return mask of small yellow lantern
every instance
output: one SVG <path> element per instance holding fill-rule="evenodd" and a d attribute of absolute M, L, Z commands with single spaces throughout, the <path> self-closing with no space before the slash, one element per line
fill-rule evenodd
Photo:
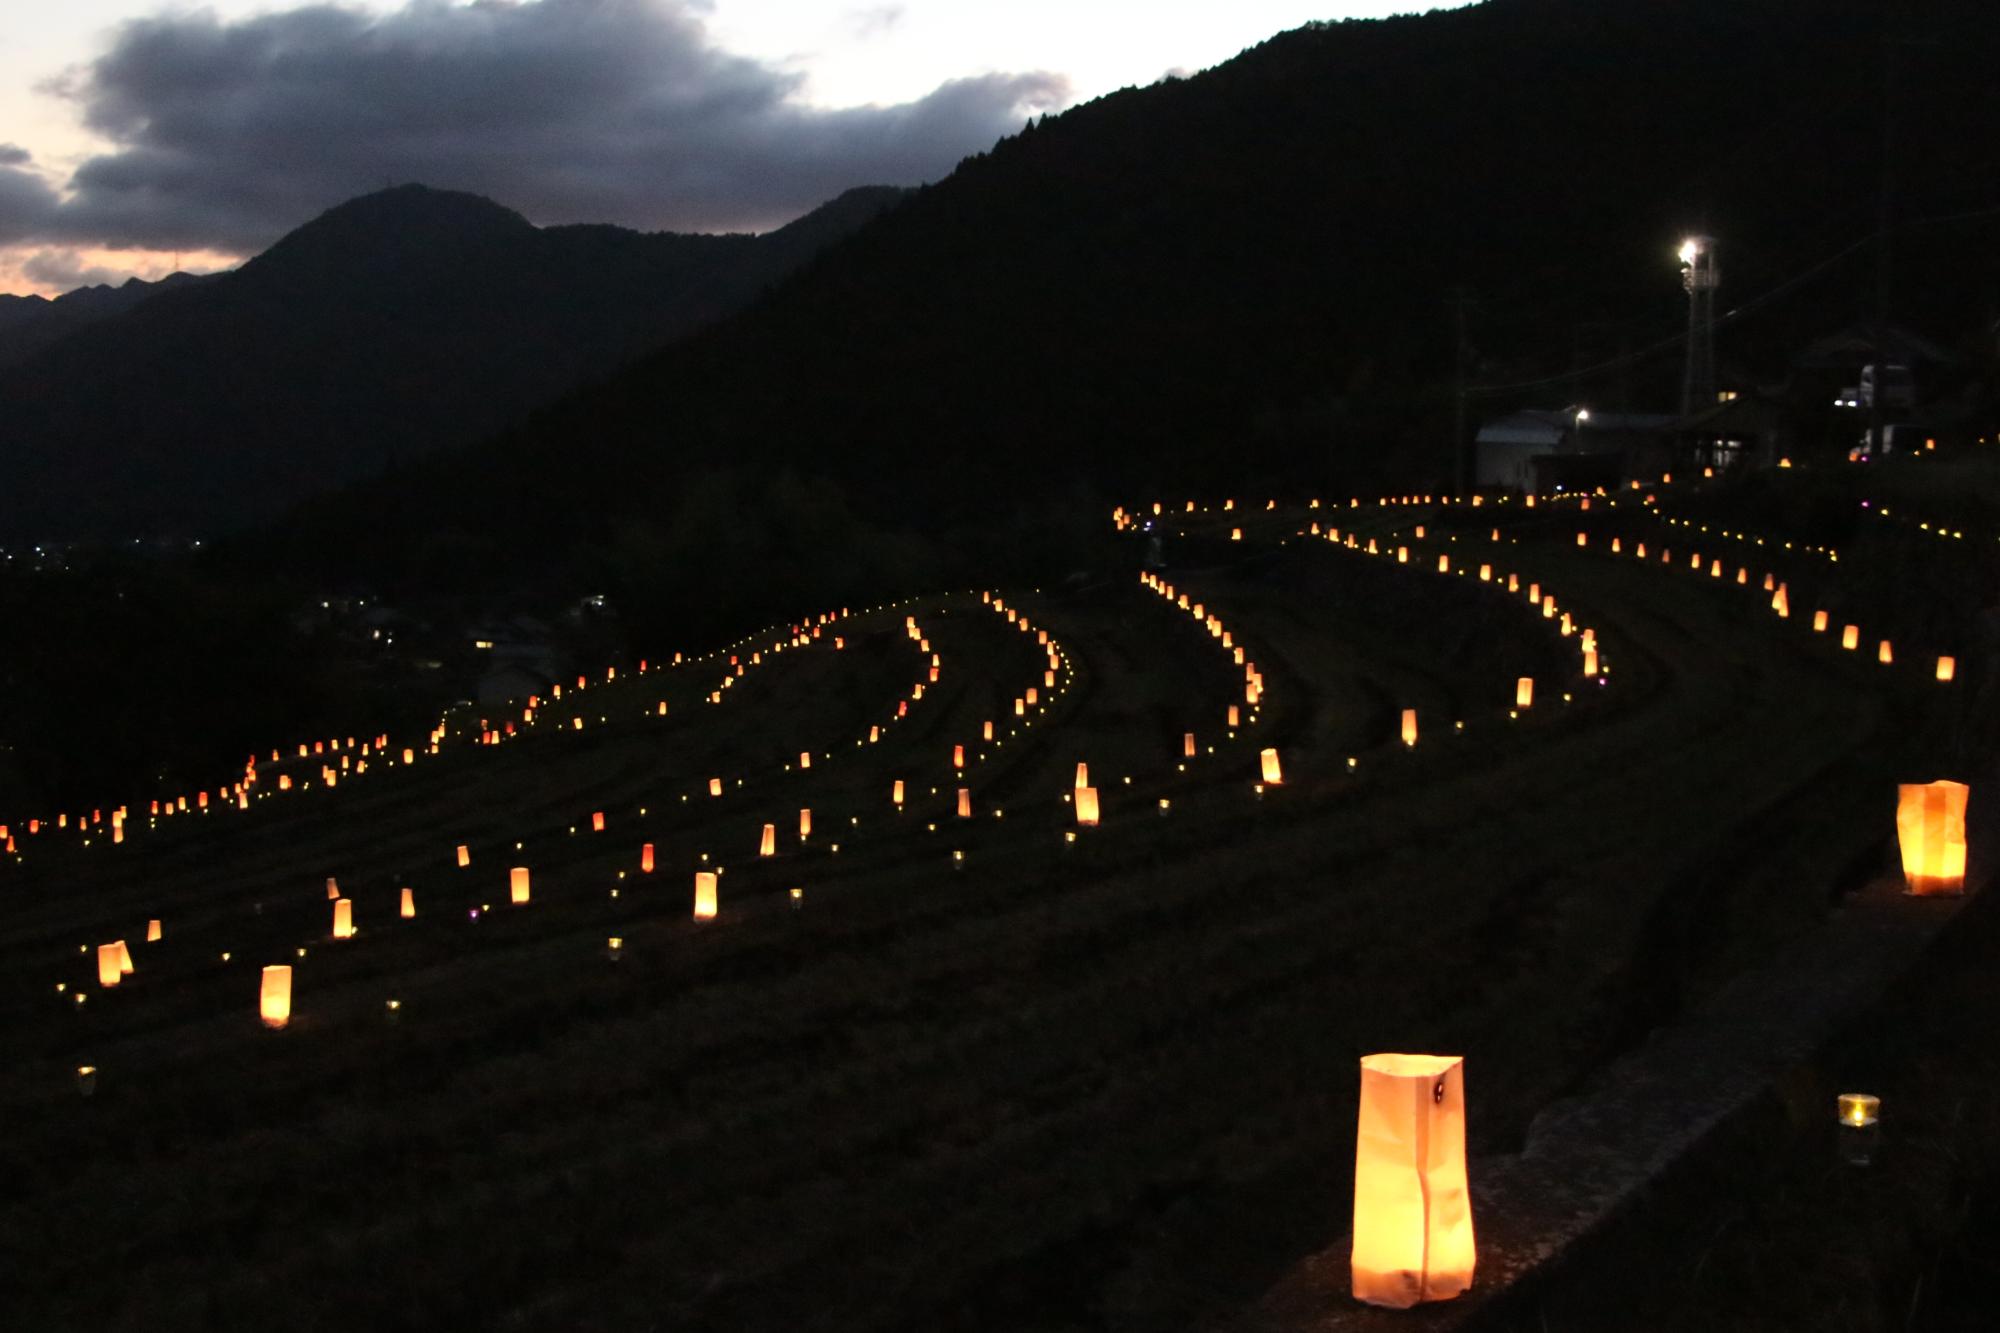
<path fill-rule="evenodd" d="M 1878 662 L 1882 664 L 1893 664 L 1893 657 L 1891 641 L 1885 638 L 1879 641 L 1878 650 Z"/>
<path fill-rule="evenodd" d="M 1264 748 L 1260 754 L 1260 760 L 1262 781 L 1269 786 L 1282 785 L 1282 774 L 1279 756 L 1276 748 Z"/>
<path fill-rule="evenodd" d="M 1955 676 L 1955 658 L 1948 655 L 1942 655 L 1937 659 L 1936 670 L 1936 680 L 1940 682 L 1951 682 Z"/>
<path fill-rule="evenodd" d="M 1087 762 L 1079 761 L 1076 766 L 1073 784 L 1073 788 L 1082 788 L 1090 785 Z"/>
<path fill-rule="evenodd" d="M 325 883 L 327 901 L 337 900 L 341 895 L 335 877 L 328 877 Z"/>
<path fill-rule="evenodd" d="M 1533 677 L 1523 676 L 1517 679 L 1516 700 L 1516 708 L 1525 709 L 1532 707 L 1533 700 L 1534 684 Z"/>
<path fill-rule="evenodd" d="M 1471 1287 L 1476 1257 L 1465 1157 L 1465 1112 L 1462 1057 L 1379 1053 L 1363 1057 L 1357 1126 L 1351 1271 L 1353 1296 L 1369 1304 L 1399 1308 L 1455 1297 Z"/>
<path fill-rule="evenodd" d="M 121 961 L 123 946 L 121 941 L 108 944 L 100 945 L 97 952 L 98 972 L 100 986 L 104 988 L 116 987 L 123 977 L 123 969 Z"/>
<path fill-rule="evenodd" d="M 1194 759 L 1194 735 L 1193 731 L 1181 732 L 1181 759 Z"/>
<path fill-rule="evenodd" d="M 963 770 L 965 763 L 964 746 L 956 743 L 953 748 L 953 768 Z"/>
<path fill-rule="evenodd" d="M 961 787 L 957 793 L 957 817 L 962 818 L 968 818 L 972 817 L 971 799 L 969 789 Z"/>
<path fill-rule="evenodd" d="M 1966 867 L 1965 810 L 1970 789 L 1963 783 L 1942 780 L 1926 784 L 1900 784 L 1897 823 L 1902 862 L 1909 893 L 1920 896 L 1956 895 L 1963 892 Z"/>
<path fill-rule="evenodd" d="M 282 1029 L 288 1025 L 291 1009 L 292 965 L 268 965 L 262 968 L 259 1011 L 262 1022 L 267 1028 Z"/>
<path fill-rule="evenodd" d="M 1402 709 L 1401 720 L 1401 738 L 1406 747 L 1414 747 L 1417 741 L 1418 732 L 1417 709 Z"/>
<path fill-rule="evenodd" d="M 1813 622 L 1813 631 L 1817 633 L 1825 632 L 1829 625 L 1829 613 L 1824 609 L 1815 611 Z"/>
<path fill-rule="evenodd" d="M 148 921 L 146 938 L 147 942 L 159 942 L 162 938 L 162 925 L 160 919 L 151 919 Z"/>
<path fill-rule="evenodd" d="M 696 872 L 695 879 L 693 917 L 699 921 L 711 920 L 717 915 L 717 876 L 713 871 Z"/>
<path fill-rule="evenodd" d="M 767 822 L 763 827 L 760 841 L 759 856 L 763 858 L 774 857 L 776 852 L 775 831 L 775 825 Z"/>
<path fill-rule="evenodd" d="M 527 904 L 530 900 L 530 870 L 526 867 L 513 867 L 510 871 L 510 901 L 516 905 Z"/>
<path fill-rule="evenodd" d="M 892 803 L 899 808 L 904 804 L 904 780 L 898 779 L 893 781 L 892 790 Z"/>
<path fill-rule="evenodd" d="M 810 808 L 801 808 L 799 812 L 798 828 L 800 841 L 804 841 L 809 838 L 812 826 L 812 816 Z"/>
<path fill-rule="evenodd" d="M 1085 786 L 1074 789 L 1073 797 L 1076 810 L 1077 822 L 1080 827 L 1096 827 L 1099 823 L 1099 804 L 1097 788 Z"/>
<path fill-rule="evenodd" d="M 463 868 L 469 866 L 469 850 L 467 846 L 461 844 L 456 847 L 456 859 L 458 867 Z"/>
<path fill-rule="evenodd" d="M 1227 727 L 1234 728 L 1239 725 L 1239 709 L 1237 705 L 1231 703 L 1227 710 Z"/>
<path fill-rule="evenodd" d="M 352 901 L 344 897 L 336 899 L 333 904 L 332 938 L 337 939 L 349 939 L 355 934 L 352 919 Z"/>
<path fill-rule="evenodd" d="M 594 832 L 602 832 L 605 828 L 605 814 L 601 811 L 593 812 L 592 819 L 592 828 Z"/>
<path fill-rule="evenodd" d="M 409 887 L 403 887 L 401 890 L 399 911 L 402 918 L 407 919 L 412 919 L 416 916 L 413 889 Z"/>
<path fill-rule="evenodd" d="M 712 777 L 709 781 L 709 795 L 712 797 L 720 797 L 723 793 L 722 779 L 719 777 Z"/>
<path fill-rule="evenodd" d="M 1843 628 L 1841 645 L 1844 650 L 1855 650 L 1858 646 L 1858 626 L 1849 623 Z"/>

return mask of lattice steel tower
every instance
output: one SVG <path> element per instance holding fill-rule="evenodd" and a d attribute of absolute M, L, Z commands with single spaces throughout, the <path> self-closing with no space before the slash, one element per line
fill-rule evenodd
<path fill-rule="evenodd" d="M 1684 287 L 1689 296 L 1689 325 L 1681 411 L 1684 418 L 1714 406 L 1717 392 L 1714 345 L 1714 300 L 1719 281 L 1719 268 L 1715 255 L 1716 244 L 1713 238 L 1695 235 L 1684 242 L 1679 252 Z"/>

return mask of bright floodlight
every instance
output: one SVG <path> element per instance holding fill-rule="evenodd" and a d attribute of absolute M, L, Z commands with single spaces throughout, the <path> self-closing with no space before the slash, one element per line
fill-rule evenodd
<path fill-rule="evenodd" d="M 1685 265 L 1692 265 L 1701 252 L 1702 248 L 1700 238 L 1690 237 L 1684 241 L 1678 252 L 1679 261 Z"/>
<path fill-rule="evenodd" d="M 1591 415 L 1589 409 L 1585 408 L 1578 408 L 1576 412 L 1576 420 L 1579 422 L 1584 422 L 1589 420 Z"/>

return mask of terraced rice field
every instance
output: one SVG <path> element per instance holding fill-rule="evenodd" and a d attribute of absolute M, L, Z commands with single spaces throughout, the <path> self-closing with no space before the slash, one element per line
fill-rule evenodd
<path fill-rule="evenodd" d="M 1465 1054 L 1475 1152 L 1515 1141 L 1534 1113 L 1704 986 L 1819 918 L 1833 888 L 1882 856 L 1896 781 L 1930 759 L 1944 702 L 1917 644 L 1888 667 L 1770 611 L 1765 572 L 1806 594 L 1838 577 L 1821 553 L 1722 545 L 1666 523 L 1631 497 L 1622 507 L 1387 505 L 1176 514 L 1172 567 L 1151 580 L 1131 568 L 1069 591 L 962 591 L 779 629 L 679 666 L 632 666 L 532 707 L 451 715 L 440 743 L 395 735 L 329 790 L 321 767 L 361 752 L 261 755 L 247 808 L 128 819 L 128 837 L 44 826 L 0 866 L 6 1303 L 15 1328 L 1186 1329 L 1218 1322 L 1346 1225 L 1357 1056 L 1381 1049 Z M 259 1025 L 259 968 L 295 968 L 290 1025 Z M 112 989 L 97 985 L 97 945 L 123 938 L 137 966 Z M 694 875 L 720 871 L 718 916 L 692 919 Z M 353 904 L 357 936 L 332 940 L 328 877 Z M 1077 827 L 1077 764 L 1101 800 L 1100 825 Z M 531 901 L 508 903 L 511 867 L 530 869 Z M 1261 782 L 1264 749 L 1279 753 L 1282 783 Z M 1554 595 L 1573 633 L 1525 595 Z M 1603 671 L 1583 674 L 1586 627 Z"/>

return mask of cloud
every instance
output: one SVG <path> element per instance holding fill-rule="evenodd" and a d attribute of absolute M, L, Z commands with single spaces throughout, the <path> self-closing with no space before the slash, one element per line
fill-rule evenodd
<path fill-rule="evenodd" d="M 22 258 L 19 266 L 21 274 L 40 288 L 62 291 L 97 285 L 121 285 L 129 278 L 141 275 L 134 269 L 91 264 L 77 251 L 66 249 L 40 249 Z"/>
<path fill-rule="evenodd" d="M 905 6 L 893 3 L 857 8 L 848 11 L 844 19 L 849 32 L 856 39 L 867 39 L 887 33 L 897 27 L 905 16 Z"/>
<path fill-rule="evenodd" d="M 31 166 L 32 158 L 28 151 L 8 142 L 0 145 L 0 245 L 10 244 L 34 235 L 48 224 L 56 211 L 58 200 L 57 191 Z"/>
<path fill-rule="evenodd" d="M 115 147 L 78 167 L 60 204 L 26 164 L 0 157 L 0 239 L 157 249 L 180 247 L 249 252 L 343 199 L 407 179 L 486 194 L 540 222 L 607 221 L 656 230 L 749 230 L 775 226 L 852 185 L 928 181 L 1017 127 L 1026 114 L 1066 103 L 1068 81 L 1052 73 L 991 74 L 947 82 L 922 99 L 897 105 L 823 110 L 792 101 L 804 77 L 717 48 L 693 0 L 416 0 L 382 15 L 321 4 L 226 22 L 210 12 L 172 13 L 125 23 L 100 57 L 56 82 L 55 90 L 77 102 L 86 124 Z"/>

